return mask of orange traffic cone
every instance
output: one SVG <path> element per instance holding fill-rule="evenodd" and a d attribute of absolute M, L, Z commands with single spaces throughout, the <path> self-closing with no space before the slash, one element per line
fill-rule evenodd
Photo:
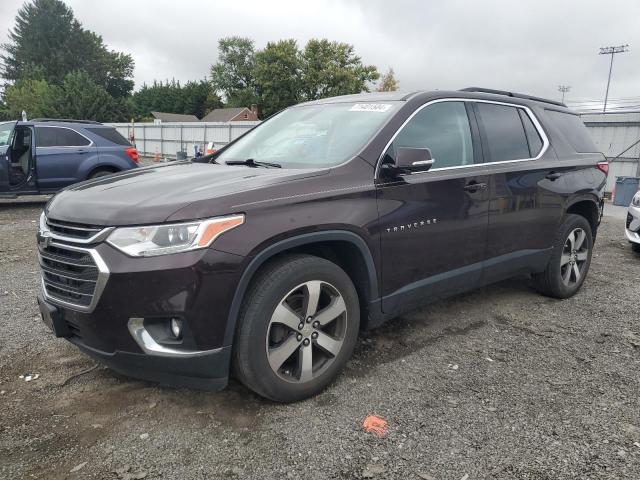
<path fill-rule="evenodd" d="M 159 162 L 160 160 L 160 154 L 158 150 L 156 148 L 155 157 L 154 155 L 154 160 L 155 162 Z"/>

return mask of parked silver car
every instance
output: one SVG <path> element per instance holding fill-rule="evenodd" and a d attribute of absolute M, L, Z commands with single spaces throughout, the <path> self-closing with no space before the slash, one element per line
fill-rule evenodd
<path fill-rule="evenodd" d="M 631 244 L 634 251 L 640 252 L 640 191 L 638 191 L 633 198 L 629 208 L 626 220 L 626 224 L 625 235 Z"/>

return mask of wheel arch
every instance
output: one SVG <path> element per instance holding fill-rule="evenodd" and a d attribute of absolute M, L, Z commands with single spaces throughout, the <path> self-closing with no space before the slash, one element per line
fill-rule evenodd
<path fill-rule="evenodd" d="M 596 233 L 601 217 L 601 209 L 600 202 L 595 197 L 589 196 L 581 196 L 573 199 L 566 207 L 565 214 L 576 214 L 582 216 L 587 219 L 591 227 L 593 237 L 595 238 Z"/>
<path fill-rule="evenodd" d="M 229 312 L 224 341 L 225 346 L 232 344 L 240 311 L 241 305 L 251 281 L 262 266 L 269 261 L 284 254 L 293 253 L 305 253 L 328 259 L 339 265 L 349 276 L 354 284 L 360 300 L 362 322 L 360 326 L 367 328 L 367 315 L 376 317 L 380 312 L 371 311 L 370 303 L 378 297 L 378 286 L 377 273 L 372 253 L 365 241 L 358 235 L 349 231 L 333 230 L 303 234 L 285 239 L 268 246 L 255 255 L 245 268 L 238 283 Z"/>
<path fill-rule="evenodd" d="M 108 171 L 112 173 L 115 173 L 121 171 L 121 169 L 114 165 L 110 164 L 103 164 L 92 167 L 85 176 L 85 179 L 90 179 L 93 175 L 99 171 Z"/>

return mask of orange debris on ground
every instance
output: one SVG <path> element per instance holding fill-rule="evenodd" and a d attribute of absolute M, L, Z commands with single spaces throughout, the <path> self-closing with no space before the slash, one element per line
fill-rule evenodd
<path fill-rule="evenodd" d="M 377 416 L 373 415 L 368 415 L 363 422 L 363 427 L 366 432 L 372 433 L 381 438 L 385 435 L 387 428 L 387 421 Z"/>

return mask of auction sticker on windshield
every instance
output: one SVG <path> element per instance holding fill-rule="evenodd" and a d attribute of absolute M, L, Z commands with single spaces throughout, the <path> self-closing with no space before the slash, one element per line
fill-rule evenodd
<path fill-rule="evenodd" d="M 369 103 L 367 104 L 355 104 L 349 109 L 350 111 L 369 112 L 385 112 L 393 106 L 391 104 Z"/>

